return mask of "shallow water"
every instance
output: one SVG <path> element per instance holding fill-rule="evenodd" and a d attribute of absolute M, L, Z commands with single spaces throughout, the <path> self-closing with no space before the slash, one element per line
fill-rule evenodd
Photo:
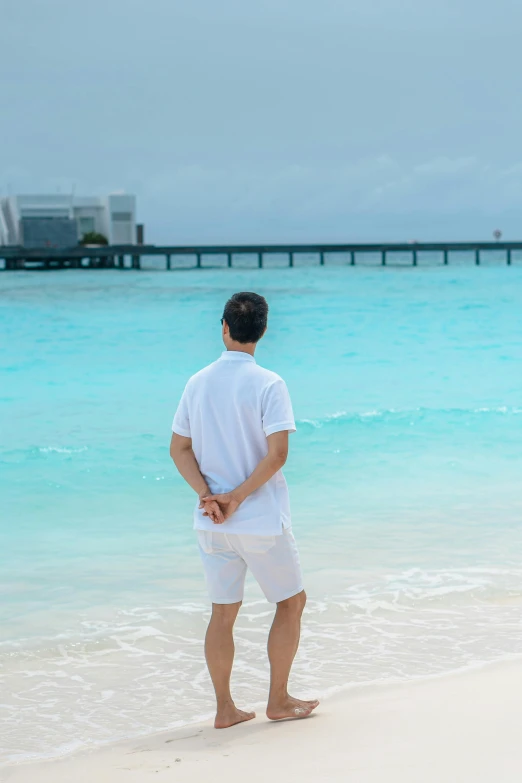
<path fill-rule="evenodd" d="M 185 723 L 210 713 L 213 703 L 200 647 L 208 611 L 191 525 L 192 494 L 174 472 L 168 457 L 171 418 L 186 378 L 221 352 L 219 320 L 224 299 L 235 290 L 256 290 L 267 295 L 272 310 L 269 331 L 259 347 L 258 361 L 283 374 L 291 391 L 298 426 L 285 472 L 290 486 L 295 534 L 301 547 L 309 598 L 302 645 L 294 673 L 294 689 L 311 696 L 354 683 L 425 676 L 522 652 L 522 503 L 520 496 L 522 417 L 522 268 L 371 269 L 325 268 L 239 271 L 6 273 L 0 276 L 0 408 L 2 437 L 0 445 L 0 713 L 3 760 L 52 755 L 72 748 Z M 247 704 L 263 701 L 268 675 L 264 650 L 271 611 L 251 582 L 239 623 L 235 689 Z"/>

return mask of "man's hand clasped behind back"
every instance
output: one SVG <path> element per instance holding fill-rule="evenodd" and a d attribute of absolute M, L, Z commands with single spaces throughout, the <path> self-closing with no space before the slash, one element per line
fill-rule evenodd
<path fill-rule="evenodd" d="M 227 520 L 238 508 L 241 502 L 232 492 L 220 494 L 203 496 L 200 500 L 200 506 L 203 510 L 203 515 L 208 517 L 216 524 L 221 524 Z"/>
<path fill-rule="evenodd" d="M 225 520 L 220 508 L 217 502 L 208 500 L 200 497 L 200 501 L 199 508 L 203 510 L 203 515 L 209 517 L 214 524 L 222 524 Z"/>

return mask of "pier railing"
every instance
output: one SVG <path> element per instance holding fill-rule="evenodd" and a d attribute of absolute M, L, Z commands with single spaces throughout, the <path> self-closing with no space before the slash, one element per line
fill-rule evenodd
<path fill-rule="evenodd" d="M 50 248 L 28 248 L 9 246 L 0 246 L 0 260 L 4 261 L 3 269 L 7 271 L 30 269 L 83 268 L 98 268 L 141 269 L 143 257 L 159 256 L 164 258 L 165 270 L 199 268 L 210 267 L 209 258 L 220 256 L 226 258 L 226 267 L 235 267 L 241 257 L 254 256 L 256 266 L 263 268 L 267 256 L 286 255 L 288 267 L 293 267 L 296 255 L 316 255 L 318 265 L 326 265 L 334 255 L 346 255 L 346 264 L 355 266 L 366 254 L 378 255 L 378 263 L 383 266 L 390 265 L 390 255 L 395 254 L 406 254 L 412 266 L 419 265 L 419 254 L 430 253 L 430 262 L 447 266 L 454 254 L 472 253 L 472 263 L 480 266 L 484 253 L 502 253 L 506 264 L 511 266 L 514 251 L 522 251 L 522 242 L 409 242 L 403 243 L 344 244 L 286 244 L 240 245 L 165 246 L 147 245 L 113 245 L 96 247 Z M 193 259 L 192 265 L 178 263 L 181 257 Z"/>

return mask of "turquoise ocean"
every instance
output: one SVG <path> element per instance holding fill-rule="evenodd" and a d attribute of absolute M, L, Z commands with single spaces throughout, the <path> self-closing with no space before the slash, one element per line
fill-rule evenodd
<path fill-rule="evenodd" d="M 522 267 L 501 265 L 400 268 L 313 266 L 304 259 L 300 268 L 120 271 L 21 272 L 0 274 L 0 757 L 4 762 L 46 757 L 192 722 L 212 714 L 212 693 L 203 658 L 202 641 L 209 612 L 191 521 L 194 498 L 172 467 L 168 453 L 172 417 L 187 378 L 222 352 L 219 321 L 226 298 L 237 290 L 253 290 L 266 295 L 270 305 L 269 331 L 258 348 L 257 361 L 284 376 L 292 396 L 297 424 L 285 473 L 290 487 L 294 531 L 302 553 L 309 601 L 292 685 L 296 695 L 324 695 L 352 686 L 432 676 L 522 654 Z M 269 678 L 264 648 L 272 610 L 251 580 L 238 624 L 234 689 L 241 706 L 262 704 Z"/>

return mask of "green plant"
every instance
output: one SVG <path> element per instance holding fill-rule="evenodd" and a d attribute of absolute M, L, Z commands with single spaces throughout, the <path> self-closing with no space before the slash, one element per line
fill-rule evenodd
<path fill-rule="evenodd" d="M 84 234 L 80 241 L 80 245 L 108 245 L 108 240 L 103 234 L 93 231 Z"/>

